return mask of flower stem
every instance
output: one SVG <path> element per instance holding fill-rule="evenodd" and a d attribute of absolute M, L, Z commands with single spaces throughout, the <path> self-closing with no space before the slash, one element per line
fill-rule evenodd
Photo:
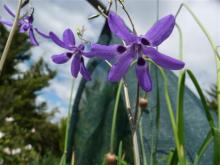
<path fill-rule="evenodd" d="M 71 90 L 69 101 L 68 110 L 68 114 L 66 122 L 66 126 L 65 137 L 64 148 L 64 152 L 61 159 L 60 164 L 61 165 L 65 165 L 66 163 L 66 157 L 67 149 L 68 137 L 69 125 L 71 114 L 71 109 L 73 97 L 74 82 L 74 78 L 72 81 Z"/>
<path fill-rule="evenodd" d="M 220 128 L 220 91 L 219 93 L 220 89 L 220 58 L 219 53 L 217 49 L 217 45 L 215 43 L 212 39 L 208 32 L 200 21 L 190 8 L 189 6 L 184 3 L 182 3 L 179 8 L 177 12 L 175 18 L 176 16 L 176 19 L 179 14 L 183 6 L 184 7 L 185 7 L 189 13 L 190 13 L 193 18 L 205 35 L 208 40 L 210 44 L 216 59 L 217 71 L 217 92 L 218 90 L 217 94 L 218 108 L 218 128 Z"/>
<path fill-rule="evenodd" d="M 139 130 L 140 136 L 140 143 L 142 152 L 143 164 L 143 165 L 147 165 L 147 157 L 146 159 L 144 144 L 143 135 L 142 120 L 140 120 Z"/>
<path fill-rule="evenodd" d="M 9 52 L 12 41 L 17 28 L 20 14 L 21 8 L 22 8 L 23 0 L 19 0 L 19 1 L 16 13 L 15 20 L 14 20 L 12 28 L 9 34 L 8 40 L 7 41 L 2 55 L 0 61 L 0 75 L 2 74 L 3 68 L 7 57 Z"/>
<path fill-rule="evenodd" d="M 177 128 L 176 124 L 175 117 L 172 106 L 169 94 L 168 87 L 168 82 L 167 77 L 163 69 L 156 64 L 151 60 L 147 58 L 143 58 L 147 61 L 151 63 L 156 66 L 159 70 L 163 78 L 164 82 L 164 93 L 167 106 L 167 108 L 170 118 L 172 128 L 175 142 L 176 144 L 177 152 L 180 163 L 180 165 L 184 165 L 185 163 L 184 154 L 184 150 L 183 146 L 180 146 L 178 135 Z"/>
<path fill-rule="evenodd" d="M 183 38 L 182 31 L 179 25 L 176 23 L 175 25 L 178 31 L 179 35 L 179 59 L 182 60 L 183 60 Z"/>
<path fill-rule="evenodd" d="M 116 97 L 114 108 L 112 122 L 111 134 L 110 147 L 110 152 L 113 153 L 114 153 L 114 140 L 115 134 L 116 124 L 117 114 L 118 108 L 120 97 L 121 92 L 123 83 L 123 80 L 121 80 L 118 87 Z"/>
<path fill-rule="evenodd" d="M 131 107 L 128 91 L 127 85 L 123 79 L 124 84 L 123 82 L 123 86 L 124 90 L 125 101 L 127 113 L 130 126 L 132 135 L 133 150 L 134 156 L 135 165 L 140 165 L 139 151 L 139 147 L 137 139 L 137 134 L 135 128 L 133 117 L 131 111 Z"/>
<path fill-rule="evenodd" d="M 125 12 L 130 22 L 132 27 L 132 30 L 136 35 L 137 33 L 135 29 L 135 26 L 132 20 L 130 15 L 126 9 L 122 1 L 120 0 L 117 1 L 121 4 L 122 8 Z"/>
<path fill-rule="evenodd" d="M 137 83 L 136 99 L 135 111 L 134 118 L 134 124 L 136 128 L 138 127 L 137 118 L 138 120 L 139 107 L 138 109 L 139 99 L 140 87 L 138 82 Z"/>

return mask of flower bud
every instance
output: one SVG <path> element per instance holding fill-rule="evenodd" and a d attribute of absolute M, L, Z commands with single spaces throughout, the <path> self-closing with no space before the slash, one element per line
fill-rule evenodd
<path fill-rule="evenodd" d="M 140 97 L 139 100 L 139 107 L 142 109 L 146 108 L 148 105 L 148 100 L 146 98 Z"/>
<path fill-rule="evenodd" d="M 107 153 L 105 156 L 105 158 L 107 165 L 115 165 L 116 163 L 116 158 L 115 154 L 111 153 Z"/>

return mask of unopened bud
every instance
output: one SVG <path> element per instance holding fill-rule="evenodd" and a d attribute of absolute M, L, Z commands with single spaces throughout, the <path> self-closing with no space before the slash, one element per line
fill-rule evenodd
<path fill-rule="evenodd" d="M 139 107 L 142 109 L 146 108 L 148 105 L 148 100 L 146 98 L 140 97 L 139 100 Z"/>
<path fill-rule="evenodd" d="M 116 158 L 115 154 L 111 153 L 107 153 L 105 156 L 105 158 L 107 165 L 115 165 L 116 163 Z"/>

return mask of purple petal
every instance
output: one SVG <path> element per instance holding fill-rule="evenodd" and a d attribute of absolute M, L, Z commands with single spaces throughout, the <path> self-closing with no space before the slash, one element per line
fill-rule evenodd
<path fill-rule="evenodd" d="M 29 37 L 32 44 L 32 45 L 37 46 L 39 45 L 38 41 L 36 39 L 32 28 L 30 28 L 29 33 Z"/>
<path fill-rule="evenodd" d="M 50 39 L 50 36 L 45 34 L 46 33 L 44 33 L 40 31 L 36 28 L 33 29 L 37 32 L 37 33 L 43 37 L 48 39 L 49 37 Z"/>
<path fill-rule="evenodd" d="M 55 33 L 51 32 L 50 31 L 49 36 L 55 44 L 56 44 L 63 48 L 66 48 L 64 42 L 59 39 Z"/>
<path fill-rule="evenodd" d="M 59 55 L 54 55 L 51 57 L 53 62 L 57 64 L 62 64 L 67 62 L 70 58 L 72 54 L 67 52 L 68 53 L 57 54 Z"/>
<path fill-rule="evenodd" d="M 73 33 L 71 29 L 66 29 L 63 34 L 63 40 L 66 46 L 67 47 L 71 47 L 75 46 L 75 38 Z"/>
<path fill-rule="evenodd" d="M 120 16 L 119 16 L 115 13 L 114 12 L 110 12 L 108 16 L 108 24 L 112 32 L 118 37 L 122 39 L 128 43 L 131 43 L 137 39 L 136 35 L 135 35 L 131 32 L 129 30 Z"/>
<path fill-rule="evenodd" d="M 3 24 L 11 27 L 13 24 L 13 22 L 4 20 L 0 20 L 0 24 L 1 22 Z"/>
<path fill-rule="evenodd" d="M 136 69 L 136 74 L 139 84 L 141 87 L 141 88 L 147 92 L 151 91 L 152 89 L 152 83 L 150 75 L 148 66 L 146 62 L 144 61 L 145 62 L 141 64 L 137 64 Z"/>
<path fill-rule="evenodd" d="M 144 48 L 143 50 L 144 54 L 151 58 L 153 61 L 162 67 L 166 69 L 173 70 L 178 70 L 183 68 L 185 64 L 185 63 L 181 61 L 168 56 L 163 54 L 159 52 L 155 49 L 151 47 L 147 47 L 149 48 Z"/>
<path fill-rule="evenodd" d="M 80 68 L 80 72 L 85 80 L 89 81 L 90 79 L 91 81 L 91 76 L 88 70 L 86 69 L 83 58 L 81 59 Z"/>
<path fill-rule="evenodd" d="M 155 23 L 151 29 L 145 34 L 145 38 L 150 42 L 152 46 L 157 46 L 169 37 L 173 30 L 175 25 L 175 19 L 173 15 L 169 15 L 164 17 Z"/>
<path fill-rule="evenodd" d="M 71 65 L 71 72 L 73 76 L 73 77 L 77 77 L 80 70 L 80 66 L 81 58 L 80 54 L 76 54 L 73 59 Z"/>
<path fill-rule="evenodd" d="M 106 60 L 110 60 L 114 58 L 117 55 L 119 55 L 125 52 L 126 50 L 126 48 L 124 46 L 115 44 L 116 45 L 112 45 L 106 46 L 108 45 L 93 44 L 91 48 L 90 52 L 85 53 L 85 56 L 88 57 L 96 57 L 101 58 Z"/>
<path fill-rule="evenodd" d="M 13 17 L 15 17 L 14 11 L 13 13 L 12 10 L 6 5 L 4 5 L 5 10 Z"/>
<path fill-rule="evenodd" d="M 115 65 L 113 65 L 109 73 L 108 78 L 110 81 L 114 82 L 118 81 L 125 75 L 128 70 L 131 63 L 133 59 L 133 55 L 134 51 L 132 50 L 127 51 L 125 54 L 122 54 L 118 61 Z"/>

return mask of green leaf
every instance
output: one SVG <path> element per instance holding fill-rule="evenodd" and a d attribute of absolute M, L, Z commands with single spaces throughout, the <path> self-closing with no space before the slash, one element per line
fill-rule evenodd
<path fill-rule="evenodd" d="M 198 93 L 202 103 L 203 107 L 205 111 L 206 117 L 208 121 L 210 128 L 214 128 L 214 122 L 209 110 L 205 97 L 199 84 L 193 73 L 189 70 L 187 70 L 187 72 L 195 87 Z"/>
<path fill-rule="evenodd" d="M 184 92 L 185 86 L 185 72 L 182 72 L 179 78 L 178 90 L 177 99 L 177 113 L 176 117 L 177 127 L 178 136 L 180 145 L 184 146 L 184 115 L 183 111 L 184 107 L 183 108 L 184 102 L 184 96 L 185 90 Z"/>
<path fill-rule="evenodd" d="M 198 165 L 200 160 L 202 156 L 206 150 L 207 148 L 210 144 L 213 139 L 212 131 L 210 130 L 203 142 L 200 147 L 195 156 L 195 157 L 193 165 Z"/>
<path fill-rule="evenodd" d="M 220 129 L 216 128 L 213 128 L 214 132 L 214 150 L 213 161 L 213 165 L 219 165 L 220 163 Z"/>

